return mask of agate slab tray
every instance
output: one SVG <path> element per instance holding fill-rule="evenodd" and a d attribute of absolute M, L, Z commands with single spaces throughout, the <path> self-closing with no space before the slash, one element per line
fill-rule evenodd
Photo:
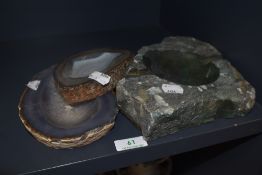
<path fill-rule="evenodd" d="M 111 91 L 93 100 L 72 106 L 66 103 L 57 91 L 53 78 L 54 66 L 53 66 L 35 75 L 33 80 L 40 80 L 40 84 L 36 91 L 27 87 L 23 93 L 19 105 L 19 116 L 26 129 L 39 141 L 50 147 L 57 148 L 69 148 L 82 146 L 90 143 L 104 136 L 114 125 L 115 117 L 118 111 L 116 104 L 116 100 Z"/>

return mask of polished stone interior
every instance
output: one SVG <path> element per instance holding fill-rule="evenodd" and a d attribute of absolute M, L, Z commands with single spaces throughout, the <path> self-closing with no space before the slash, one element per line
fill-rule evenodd
<path fill-rule="evenodd" d="M 73 78 L 82 78 L 90 75 L 92 72 L 97 71 L 103 72 L 105 70 L 109 67 L 112 63 L 121 53 L 113 52 L 103 52 L 101 53 L 93 53 L 95 54 L 81 56 L 72 60 L 71 65 L 69 68 L 68 73 L 69 73 L 68 77 Z"/>
<path fill-rule="evenodd" d="M 189 85 L 201 85 L 210 83 L 215 81 L 219 76 L 219 69 L 212 63 L 210 58 L 199 56 L 201 55 L 170 50 L 171 51 L 148 51 L 143 57 L 143 62 L 150 71 L 161 78 L 180 84 Z"/>
<path fill-rule="evenodd" d="M 98 72 L 106 73 L 112 69 L 117 65 L 124 59 L 127 57 L 123 56 L 125 53 L 121 51 L 115 50 L 105 49 L 101 49 L 99 50 L 94 50 L 83 52 L 79 54 L 71 56 L 62 63 L 57 66 L 54 74 L 55 76 L 56 81 L 57 81 L 63 86 L 72 86 L 81 84 L 91 80 L 89 78 L 89 75 L 95 71 L 100 71 Z"/>

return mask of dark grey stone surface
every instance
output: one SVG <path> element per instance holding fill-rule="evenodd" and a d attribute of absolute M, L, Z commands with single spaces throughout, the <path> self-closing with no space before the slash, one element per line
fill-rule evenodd
<path fill-rule="evenodd" d="M 116 92 L 118 104 L 122 112 L 141 129 L 143 134 L 146 139 L 151 140 L 169 134 L 173 133 L 183 128 L 194 126 L 209 122 L 219 118 L 230 118 L 244 115 L 251 110 L 255 102 L 255 90 L 227 60 L 223 59 L 222 55 L 219 51 L 209 44 L 189 37 L 167 37 L 161 43 L 143 47 L 139 50 L 127 72 L 127 76 L 118 83 Z M 215 66 L 219 71 L 217 77 L 210 82 L 201 84 L 201 81 L 196 83 L 190 79 L 195 76 L 194 81 L 197 77 L 204 78 L 208 78 L 211 64 Z M 159 56 L 151 60 L 151 64 L 145 65 L 147 59 L 145 55 L 153 51 Z M 165 84 L 170 85 L 174 88 L 172 92 L 165 91 Z M 166 52 L 174 52 L 174 61 L 170 61 L 170 54 Z M 179 73 L 178 77 L 172 78 L 175 73 Z M 198 58 L 199 64 L 195 64 L 194 60 Z M 176 52 L 183 56 L 177 58 Z M 188 59 L 189 61 L 184 64 L 184 59 Z M 180 81 L 182 76 L 182 80 L 189 80 L 191 81 Z M 171 78 L 174 81 L 167 81 Z M 164 70 L 167 66 L 169 70 Z M 173 69 L 180 69 L 183 71 L 175 70 Z M 158 72 L 159 76 L 154 75 Z M 203 69 L 207 69 L 205 73 Z M 193 64 L 190 66 L 186 65 Z"/>

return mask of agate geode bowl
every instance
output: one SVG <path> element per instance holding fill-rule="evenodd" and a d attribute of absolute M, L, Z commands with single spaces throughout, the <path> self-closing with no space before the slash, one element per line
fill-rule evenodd
<path fill-rule="evenodd" d="M 93 100 L 72 106 L 65 102 L 56 89 L 53 76 L 54 66 L 53 66 L 35 75 L 33 80 L 39 80 L 40 84 L 37 90 L 33 90 L 28 87 L 25 89 L 20 100 L 19 107 L 19 116 L 26 129 L 39 141 L 50 147 L 57 148 L 69 148 L 82 146 L 90 143 L 102 137 L 113 127 L 115 118 L 118 111 L 116 104 L 116 100 L 111 91 Z"/>
<path fill-rule="evenodd" d="M 116 84 L 119 80 L 123 78 L 125 72 L 128 65 L 132 58 L 131 54 L 128 50 L 112 49 L 98 49 L 82 52 L 72 56 L 66 59 L 60 64 L 57 65 L 54 72 L 54 76 L 56 85 L 60 93 L 68 104 L 73 104 L 94 99 L 98 96 L 100 96 L 111 90 L 115 88 Z M 95 71 L 101 72 L 110 76 L 111 78 L 108 84 L 103 85 L 94 80 L 89 78 L 89 75 Z"/>

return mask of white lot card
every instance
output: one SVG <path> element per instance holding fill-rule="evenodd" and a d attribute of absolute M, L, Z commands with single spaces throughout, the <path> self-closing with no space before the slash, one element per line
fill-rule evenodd
<path fill-rule="evenodd" d="M 115 146 L 117 151 L 121 151 L 126 150 L 137 148 L 148 146 L 148 143 L 144 140 L 145 139 L 142 136 L 131 138 L 119 140 L 114 141 Z"/>
<path fill-rule="evenodd" d="M 104 85 L 108 84 L 111 78 L 110 76 L 100 72 L 96 71 L 92 73 L 89 75 L 89 78 L 94 80 L 98 82 L 103 85 Z"/>

